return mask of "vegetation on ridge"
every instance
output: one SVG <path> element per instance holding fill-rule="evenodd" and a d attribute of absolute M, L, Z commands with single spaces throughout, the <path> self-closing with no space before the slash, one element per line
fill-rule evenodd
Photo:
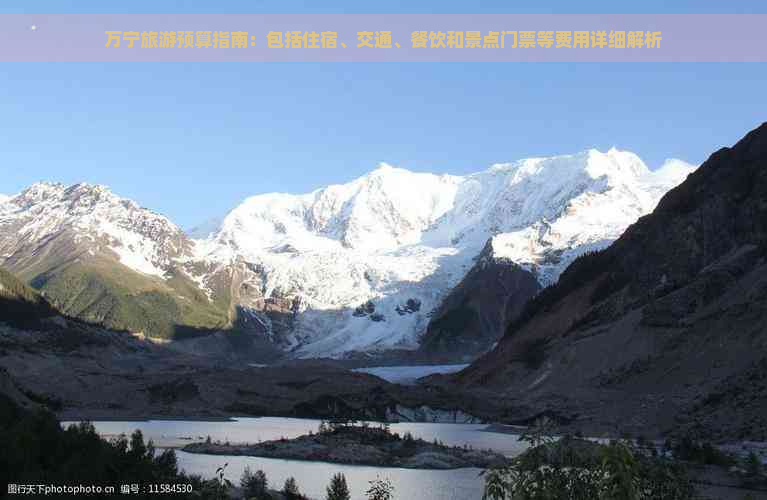
<path fill-rule="evenodd" d="M 139 274 L 127 268 L 111 263 L 73 263 L 64 267 L 40 275 L 32 280 L 32 285 L 40 290 L 56 306 L 65 314 L 102 325 L 109 328 L 143 333 L 148 336 L 162 338 L 175 338 L 189 336 L 191 332 L 222 329 L 227 327 L 229 323 L 227 299 L 210 300 L 184 276 L 174 274 L 164 281 Z"/>

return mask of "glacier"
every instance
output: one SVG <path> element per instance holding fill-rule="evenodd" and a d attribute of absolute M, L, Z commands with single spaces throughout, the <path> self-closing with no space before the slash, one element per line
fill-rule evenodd
<path fill-rule="evenodd" d="M 225 216 L 214 229 L 206 224 L 203 237 L 193 240 L 193 259 L 207 263 L 207 268 L 244 264 L 249 271 L 243 282 L 261 298 L 291 305 L 280 313 L 291 316 L 290 326 L 277 332 L 263 308 L 250 311 L 268 330 L 268 336 L 296 357 L 343 356 L 355 351 L 365 353 L 395 349 L 415 349 L 433 311 L 447 292 L 461 280 L 489 240 L 496 258 L 509 259 L 533 272 L 543 286 L 553 283 L 572 260 L 584 252 L 605 248 L 638 218 L 650 212 L 667 191 L 683 181 L 696 167 L 679 160 L 667 160 L 658 170 L 650 170 L 636 154 L 614 148 L 604 153 L 594 149 L 571 155 L 527 159 L 495 165 L 486 170 L 464 176 L 418 173 L 383 164 L 368 174 L 345 184 L 328 186 L 304 195 L 274 193 L 251 196 Z"/>

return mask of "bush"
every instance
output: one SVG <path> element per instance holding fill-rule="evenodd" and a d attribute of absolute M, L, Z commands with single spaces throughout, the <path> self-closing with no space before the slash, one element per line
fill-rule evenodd
<path fill-rule="evenodd" d="M 326 500 L 350 500 L 350 494 L 345 477 L 341 472 L 333 476 L 330 484 L 327 488 Z"/>
<path fill-rule="evenodd" d="M 629 442 L 617 441 L 604 445 L 569 437 L 554 441 L 550 434 L 534 430 L 521 438 L 530 443 L 532 447 L 516 458 L 507 467 L 489 470 L 485 474 L 485 486 L 483 500 L 655 500 L 691 500 L 695 498 L 695 494 L 683 468 L 667 460 L 645 455 Z"/>

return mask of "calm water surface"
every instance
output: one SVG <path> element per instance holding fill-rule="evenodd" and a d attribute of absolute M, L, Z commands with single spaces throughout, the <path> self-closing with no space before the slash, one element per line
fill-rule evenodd
<path fill-rule="evenodd" d="M 228 463 L 227 478 L 236 483 L 247 464 L 254 470 L 261 469 L 267 474 L 271 486 L 279 489 L 289 476 L 295 477 L 302 491 L 314 499 L 324 499 L 325 489 L 333 474 L 343 472 L 351 489 L 353 500 L 363 500 L 369 482 L 378 476 L 390 478 L 396 489 L 396 500 L 480 500 L 482 491 L 482 478 L 478 476 L 481 470 L 472 468 L 444 471 L 368 467 L 250 457 L 198 455 L 178 451 L 179 466 L 189 473 L 211 478 L 219 466 Z M 213 422 L 157 420 L 132 422 L 124 421 L 109 421 L 93 422 L 98 432 L 108 438 L 140 429 L 147 439 L 152 439 L 158 447 L 177 447 L 207 438 L 234 443 L 247 443 L 284 438 L 290 439 L 317 430 L 320 420 L 264 417 L 260 418 L 240 418 L 230 422 Z M 483 431 L 486 425 L 472 424 L 400 423 L 391 425 L 392 431 L 402 434 L 409 431 L 415 436 L 431 441 L 436 438 L 448 445 L 469 445 L 475 448 L 489 448 L 510 456 L 518 454 L 526 448 L 514 435 Z"/>
<path fill-rule="evenodd" d="M 394 366 L 372 367 L 353 369 L 354 372 L 366 373 L 374 375 L 393 383 L 408 385 L 415 384 L 417 379 L 435 374 L 447 374 L 459 372 L 470 365 L 467 364 L 455 364 L 451 365 L 429 365 L 407 366 Z"/>

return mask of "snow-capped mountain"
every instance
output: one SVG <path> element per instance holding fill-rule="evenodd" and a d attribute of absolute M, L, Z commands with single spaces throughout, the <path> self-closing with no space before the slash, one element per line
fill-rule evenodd
<path fill-rule="evenodd" d="M 370 173 L 347 184 L 329 186 L 305 195 L 267 194 L 250 197 L 224 217 L 202 225 L 193 240 L 167 218 L 143 208 L 99 185 L 38 183 L 13 196 L 0 200 L 0 264 L 30 282 L 66 313 L 149 336 L 178 339 L 231 329 L 248 332 L 253 339 L 267 340 L 296 356 L 341 356 L 350 352 L 417 348 L 435 310 L 475 264 L 478 255 L 518 263 L 545 286 L 555 281 L 564 268 L 580 253 L 608 245 L 639 217 L 651 211 L 665 192 L 683 180 L 693 167 L 676 159 L 651 172 L 635 154 L 614 150 L 604 153 L 592 150 L 574 155 L 520 160 L 466 176 L 433 175 L 382 165 Z"/>
<path fill-rule="evenodd" d="M 503 196 L 503 200 L 491 209 L 492 225 L 483 227 L 495 234 L 492 243 L 495 256 L 506 258 L 534 271 L 544 287 L 552 284 L 573 259 L 584 252 L 604 248 L 621 235 L 627 227 L 641 216 L 651 212 L 665 193 L 683 181 L 696 168 L 680 160 L 667 160 L 659 169 L 652 171 L 633 153 L 612 149 L 604 154 L 594 150 L 575 155 L 541 159 L 530 159 L 508 165 L 499 165 L 490 170 L 506 178 L 502 182 L 510 187 Z M 512 217 L 506 216 L 507 203 L 518 209 Z M 472 226 L 471 230 L 476 231 L 478 226 Z"/>
<path fill-rule="evenodd" d="M 30 263 L 39 260 L 41 247 L 55 240 L 67 240 L 69 255 L 59 255 L 55 257 L 78 258 L 84 252 L 91 256 L 110 254 L 126 267 L 147 275 L 163 277 L 175 259 L 188 252 L 191 244 L 182 231 L 166 218 L 141 207 L 130 200 L 117 196 L 104 186 L 85 184 L 78 184 L 67 187 L 61 184 L 37 183 L 0 204 L 0 264 L 16 267 L 21 260 Z"/>
<path fill-rule="evenodd" d="M 330 186 L 305 195 L 269 194 L 251 197 L 229 213 L 207 239 L 195 241 L 195 258 L 210 267 L 243 264 L 247 270 L 240 280 L 244 308 L 264 329 L 266 334 L 299 356 L 339 355 L 351 351 L 415 347 L 428 322 L 430 313 L 473 265 L 473 261 L 490 239 L 495 257 L 512 260 L 533 272 L 543 285 L 549 285 L 578 254 L 606 246 L 639 217 L 650 212 L 667 190 L 679 183 L 695 168 L 678 160 L 671 160 L 652 173 L 636 155 L 613 149 L 605 153 L 594 150 L 567 156 L 528 159 L 494 166 L 485 171 L 463 177 L 417 173 L 385 165 L 348 184 Z"/>
<path fill-rule="evenodd" d="M 165 217 L 140 207 L 133 201 L 117 196 L 104 186 L 85 184 L 66 186 L 59 184 L 37 183 L 0 204 L 0 265 L 21 277 L 38 289 L 57 307 L 68 315 L 155 338 L 182 338 L 189 333 L 212 332 L 230 325 L 229 303 L 212 295 L 210 287 L 202 291 L 196 280 L 196 266 L 190 263 L 192 242 L 179 228 Z"/>

